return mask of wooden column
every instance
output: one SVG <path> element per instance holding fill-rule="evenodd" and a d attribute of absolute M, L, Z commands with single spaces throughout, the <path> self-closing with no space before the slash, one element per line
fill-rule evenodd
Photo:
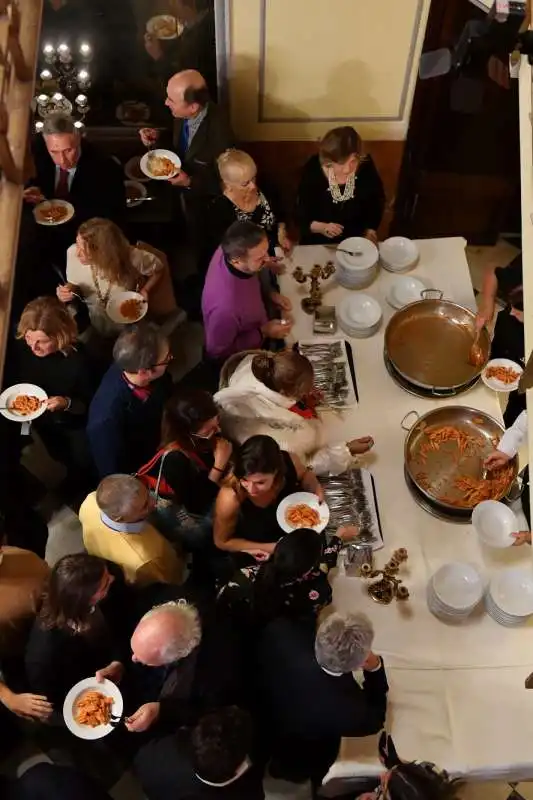
<path fill-rule="evenodd" d="M 42 0 L 17 0 L 13 2 L 0 0 L 0 228 L 3 234 L 0 238 L 0 377 L 3 370 L 10 315 L 22 204 L 23 184 L 23 172 L 30 128 L 30 106 L 34 92 L 34 76 L 39 43 L 42 8 Z"/>

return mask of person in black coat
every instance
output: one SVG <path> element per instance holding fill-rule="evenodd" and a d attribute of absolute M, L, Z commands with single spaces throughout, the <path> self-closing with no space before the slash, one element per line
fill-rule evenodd
<path fill-rule="evenodd" d="M 178 174 L 169 180 L 172 185 L 190 190 L 184 197 L 188 203 L 191 195 L 197 200 L 218 194 L 219 190 L 219 178 L 215 159 L 234 143 L 234 137 L 225 112 L 222 108 L 211 101 L 205 79 L 198 71 L 187 69 L 172 76 L 168 82 L 166 105 L 174 118 L 174 124 L 172 130 L 160 132 L 152 128 L 140 128 L 141 141 L 147 147 L 155 146 L 168 147 L 178 154 L 182 162 L 182 168 Z"/>
<path fill-rule="evenodd" d="M 68 475 L 68 487 L 74 490 L 86 491 L 94 480 L 95 476 L 85 431 L 88 408 L 95 389 L 83 347 L 77 340 L 78 333 L 75 321 L 68 311 L 55 297 L 40 297 L 27 304 L 18 323 L 16 339 L 9 344 L 7 353 L 4 385 L 8 386 L 20 383 L 31 383 L 43 389 L 48 396 L 45 413 L 33 421 L 32 425 L 44 444 L 50 456 L 65 465 Z"/>
<path fill-rule="evenodd" d="M 362 141 L 358 133 L 350 126 L 330 130 L 320 142 L 318 154 L 312 157 L 305 165 L 299 187 L 297 201 L 297 217 L 300 229 L 300 244 L 337 243 L 349 237 L 365 237 L 376 243 L 378 229 L 384 213 L 385 195 L 382 181 L 370 155 L 364 154 Z"/>
<path fill-rule="evenodd" d="M 189 726 L 196 724 L 200 717 L 222 706 L 236 704 L 246 707 L 250 702 L 246 679 L 245 656 L 240 633 L 231 619 L 209 600 L 207 594 L 199 593 L 200 605 L 190 603 L 187 598 L 191 596 L 190 588 L 183 593 L 178 589 L 174 594 L 174 599 L 150 610 L 141 618 L 131 637 L 132 660 L 134 667 L 130 673 L 139 706 L 128 718 L 126 726 L 130 732 L 138 734 L 148 730 L 175 730 L 182 725 Z"/>
<path fill-rule="evenodd" d="M 153 739 L 141 748 L 134 761 L 134 769 L 149 800 L 206 800 L 217 797 L 221 800 L 262 800 L 264 796 L 262 783 L 263 773 L 262 765 L 252 762 L 253 736 L 251 717 L 247 713 L 234 706 L 219 709 L 202 717 L 192 731 L 183 729 L 172 735 Z"/>
<path fill-rule="evenodd" d="M 23 247 L 25 255 L 22 261 L 26 270 L 32 271 L 27 279 L 30 284 L 30 291 L 53 294 L 59 278 L 51 272 L 50 265 L 64 271 L 67 249 L 75 241 L 78 228 L 84 222 L 94 217 L 108 218 L 120 224 L 126 209 L 126 198 L 123 175 L 120 166 L 110 157 L 103 154 L 91 143 L 81 138 L 72 118 L 61 114 L 52 114 L 45 121 L 42 134 L 35 137 L 32 144 L 34 174 L 24 192 L 25 205 L 22 224 L 21 237 L 29 238 L 39 250 L 31 263 L 27 264 L 27 247 Z M 59 225 L 50 227 L 36 225 L 33 215 L 33 207 L 45 199 L 62 199 L 71 203 L 74 208 L 73 218 Z"/>
<path fill-rule="evenodd" d="M 154 324 L 141 322 L 127 327 L 116 341 L 113 350 L 114 363 L 104 376 L 90 406 L 87 433 L 92 454 L 100 479 L 112 474 L 134 472 L 148 462 L 157 450 L 160 439 L 160 428 L 164 405 L 172 390 L 172 383 L 169 375 L 165 374 L 172 357 L 168 340 Z"/>
<path fill-rule="evenodd" d="M 385 721 L 388 685 L 382 659 L 370 651 L 374 633 L 367 618 L 359 614 L 340 615 L 334 612 L 315 631 L 315 619 L 297 620 L 281 617 L 269 623 L 259 635 L 256 651 L 255 672 L 258 688 L 258 714 L 266 739 L 266 747 L 272 755 L 269 770 L 272 777 L 298 782 L 310 779 L 318 786 L 336 758 L 342 737 L 362 737 L 378 733 Z M 365 674 L 362 688 L 354 679 L 352 672 L 362 668 Z"/>
<path fill-rule="evenodd" d="M 123 676 L 124 664 L 128 662 L 127 641 L 134 623 L 130 618 L 130 590 L 124 583 L 119 571 L 103 559 L 83 553 L 66 556 L 59 560 L 52 570 L 40 613 L 35 621 L 26 647 L 25 664 L 30 691 L 46 697 L 53 705 L 55 714 L 62 714 L 63 702 L 68 691 L 79 681 L 97 674 L 118 683 Z"/>

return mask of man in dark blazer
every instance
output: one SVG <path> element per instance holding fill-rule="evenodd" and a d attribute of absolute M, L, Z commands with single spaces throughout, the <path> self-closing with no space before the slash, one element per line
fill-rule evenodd
<path fill-rule="evenodd" d="M 174 118 L 173 130 L 160 135 L 156 129 L 144 128 L 140 130 L 141 140 L 146 147 L 151 147 L 157 144 L 163 147 L 167 146 L 178 154 L 182 162 L 182 170 L 169 182 L 174 186 L 179 188 L 194 196 L 206 196 L 218 194 L 220 190 L 220 181 L 215 161 L 221 153 L 234 144 L 234 138 L 226 115 L 222 108 L 211 101 L 204 76 L 193 70 L 188 70 L 172 75 L 167 86 L 167 97 L 165 103 Z"/>
<path fill-rule="evenodd" d="M 82 223 L 94 217 L 104 217 L 120 223 L 126 210 L 126 197 L 122 170 L 114 160 L 102 153 L 91 143 L 82 138 L 72 119 L 62 114 L 52 114 L 45 120 L 43 134 L 35 137 L 32 146 L 34 173 L 24 192 L 24 204 L 17 266 L 19 283 L 22 278 L 24 284 L 19 290 L 22 303 L 42 294 L 53 294 L 60 279 L 54 270 L 64 271 L 67 249 L 75 241 L 77 230 Z M 53 227 L 37 225 L 33 216 L 34 207 L 45 199 L 64 199 L 74 206 L 74 215 L 71 220 Z"/>
<path fill-rule="evenodd" d="M 119 223 L 126 209 L 124 180 L 120 166 L 110 157 L 103 154 L 91 143 L 81 138 L 79 131 L 70 117 L 54 113 L 45 120 L 42 136 L 34 138 L 32 152 L 36 172 L 24 194 L 24 199 L 29 203 L 40 202 L 44 199 L 60 198 L 69 201 L 74 207 L 75 213 L 71 222 L 58 227 L 63 233 L 68 230 L 72 237 L 71 245 L 75 238 L 75 230 L 84 222 L 93 217 L 104 217 Z"/>
<path fill-rule="evenodd" d="M 311 779 L 315 786 L 319 785 L 337 756 L 342 737 L 363 737 L 377 733 L 385 725 L 388 685 L 382 660 L 371 651 L 373 631 L 368 619 L 360 614 L 341 615 L 334 612 L 315 630 L 315 620 L 279 618 L 268 624 L 259 635 L 256 653 L 255 673 L 258 691 L 259 729 L 265 731 L 265 746 L 272 756 L 269 771 L 272 777 L 299 783 Z M 361 686 L 351 673 L 361 668 L 364 672 Z"/>

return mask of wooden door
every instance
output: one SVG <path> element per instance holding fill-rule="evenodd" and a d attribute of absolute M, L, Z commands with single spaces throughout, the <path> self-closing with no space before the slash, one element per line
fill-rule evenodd
<path fill-rule="evenodd" d="M 510 206 L 517 201 L 520 178 L 517 81 L 510 81 L 510 88 L 503 88 L 488 77 L 487 66 L 477 64 L 459 72 L 427 80 L 418 79 L 398 189 L 392 231 L 413 237 L 464 235 L 471 243 L 493 244 L 510 217 Z M 433 0 L 424 45 L 424 52 L 443 47 L 453 47 L 468 20 L 483 19 L 485 13 L 466 0 Z"/>

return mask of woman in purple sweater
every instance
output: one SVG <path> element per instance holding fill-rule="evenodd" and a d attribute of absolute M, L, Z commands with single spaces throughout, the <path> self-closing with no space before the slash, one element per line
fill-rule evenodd
<path fill-rule="evenodd" d="M 267 339 L 283 339 L 291 330 L 292 322 L 268 318 L 261 291 L 259 273 L 268 263 L 268 240 L 264 229 L 248 221 L 237 221 L 228 228 L 220 246 L 213 255 L 207 274 L 202 297 L 202 310 L 205 332 L 206 350 L 209 358 L 221 361 L 240 351 L 264 347 Z M 269 298 L 283 312 L 290 312 L 291 304 L 289 299 L 275 292 Z"/>

